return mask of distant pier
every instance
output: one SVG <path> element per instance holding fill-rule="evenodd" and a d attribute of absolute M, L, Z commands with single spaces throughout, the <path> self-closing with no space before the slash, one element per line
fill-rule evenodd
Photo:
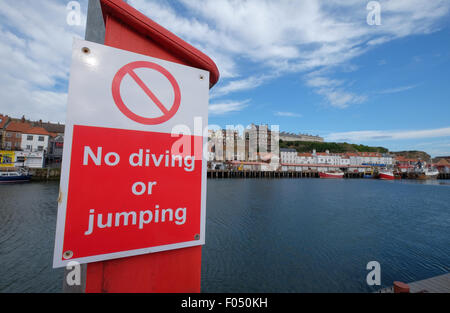
<path fill-rule="evenodd" d="M 207 178 L 212 178 L 319 178 L 319 171 L 262 171 L 244 170 L 240 171 L 234 170 L 208 170 Z M 364 173 L 345 173 L 344 176 L 346 178 L 363 178 Z"/>
<path fill-rule="evenodd" d="M 382 289 L 376 292 L 379 293 L 450 293 L 450 273 L 446 274 L 419 281 L 408 283 L 407 284 L 400 282 L 394 282 L 394 286 Z"/>
<path fill-rule="evenodd" d="M 208 170 L 207 175 L 208 178 L 220 179 L 221 178 L 319 178 L 319 171 L 266 171 L 244 170 Z M 356 173 L 349 172 L 344 174 L 344 178 L 355 179 L 360 178 L 364 178 L 364 173 L 360 172 Z M 450 179 L 450 173 L 442 173 L 438 175 L 438 179 Z M 406 173 L 401 174 L 402 179 L 415 179 L 412 174 Z"/>

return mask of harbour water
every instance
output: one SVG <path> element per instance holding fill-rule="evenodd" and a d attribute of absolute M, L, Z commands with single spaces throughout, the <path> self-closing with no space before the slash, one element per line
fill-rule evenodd
<path fill-rule="evenodd" d="M 342 180 L 300 179 L 208 179 L 206 241 L 202 257 L 202 292 L 370 292 L 392 284 L 393 280 L 414 281 L 450 272 L 450 181 L 383 181 L 367 179 Z M 51 268 L 56 218 L 56 201 L 58 194 L 58 182 L 0 185 L 0 292 L 58 292 L 62 290 L 63 270 Z M 381 286 L 369 287 L 366 282 L 366 266 L 369 261 L 379 261 L 381 268 Z"/>

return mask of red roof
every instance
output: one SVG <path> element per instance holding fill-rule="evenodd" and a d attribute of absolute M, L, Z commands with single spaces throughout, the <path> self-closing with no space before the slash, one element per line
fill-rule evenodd
<path fill-rule="evenodd" d="M 27 122 L 23 122 L 11 121 L 6 128 L 6 131 L 16 132 L 20 132 L 23 133 L 32 128 L 31 124 L 30 124 Z"/>
<path fill-rule="evenodd" d="M 51 133 L 50 133 L 43 128 L 41 127 L 33 127 L 25 132 L 26 134 L 30 134 L 43 135 L 51 136 Z"/>

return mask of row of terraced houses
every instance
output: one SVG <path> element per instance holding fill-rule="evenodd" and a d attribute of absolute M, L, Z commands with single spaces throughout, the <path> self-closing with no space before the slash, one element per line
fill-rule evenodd
<path fill-rule="evenodd" d="M 328 169 L 332 169 L 347 168 L 353 171 L 363 171 L 369 168 L 377 167 L 386 168 L 393 167 L 396 161 L 393 155 L 370 152 L 346 153 L 317 152 L 315 150 L 310 153 L 299 153 L 294 149 L 280 149 L 280 162 L 283 170 L 287 170 Z"/>
<path fill-rule="evenodd" d="M 53 167 L 58 167 L 61 163 L 64 138 L 64 125 L 60 124 L 40 121 L 33 121 L 27 120 L 24 116 L 20 119 L 11 117 L 7 115 L 0 114 L 0 167 L 19 167 L 23 166 L 33 168 L 41 168 L 47 166 Z"/>

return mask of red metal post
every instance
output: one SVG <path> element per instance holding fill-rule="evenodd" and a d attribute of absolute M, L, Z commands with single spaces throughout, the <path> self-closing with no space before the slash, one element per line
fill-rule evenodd
<path fill-rule="evenodd" d="M 152 293 L 165 292 L 169 293 L 184 292 L 200 292 L 201 260 L 201 246 L 193 247 L 93 263 L 87 264 L 85 292 L 145 292 Z M 207 56 L 151 20 L 121 0 L 100 0 L 101 4 L 105 26 L 105 45 L 178 63 L 210 71 L 210 88 L 218 81 L 219 72 L 214 62 Z"/>

